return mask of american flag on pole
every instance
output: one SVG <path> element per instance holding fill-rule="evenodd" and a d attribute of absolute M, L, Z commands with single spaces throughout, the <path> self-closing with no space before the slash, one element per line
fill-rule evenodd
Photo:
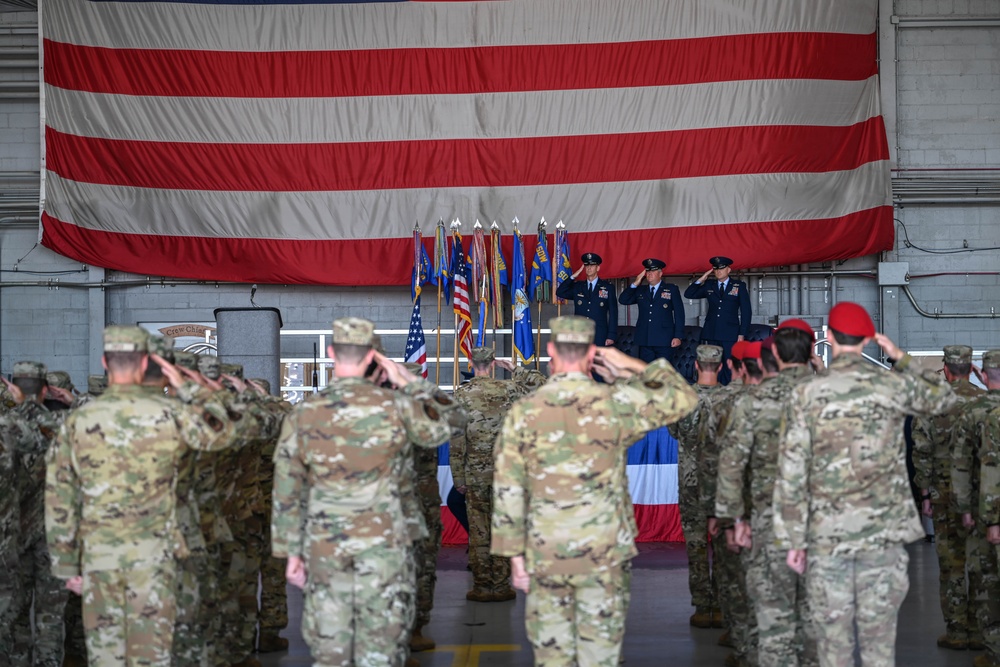
<path fill-rule="evenodd" d="M 469 278 L 469 265 L 465 253 L 461 234 L 456 230 L 453 235 L 451 271 L 453 277 L 454 295 L 453 309 L 458 318 L 458 327 L 457 336 L 462 353 L 471 361 L 472 343 L 472 324 L 468 284 Z"/>
<path fill-rule="evenodd" d="M 410 363 L 419 364 L 422 368 L 423 377 L 427 378 L 427 359 L 425 338 L 422 323 L 420 304 L 420 299 L 418 296 L 413 307 L 405 350 L 404 359 L 405 363 Z"/>
<path fill-rule="evenodd" d="M 740 266 L 767 266 L 847 258 L 889 249 L 893 233 L 887 140 L 880 108 L 877 56 L 877 0 L 566 0 L 348 3 L 318 0 L 195 0 L 183 2 L 47 0 L 41 4 L 44 69 L 44 245 L 85 263 L 139 273 L 248 282 L 406 285 L 412 221 L 563 218 L 573 229 L 577 248 L 609 248 L 602 273 L 609 277 L 633 275 L 635 260 L 654 252 L 675 272 L 701 271 L 710 255 L 726 254 Z"/>

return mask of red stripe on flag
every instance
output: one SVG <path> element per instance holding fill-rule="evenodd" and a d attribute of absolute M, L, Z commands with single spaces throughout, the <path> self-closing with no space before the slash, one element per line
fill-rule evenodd
<path fill-rule="evenodd" d="M 87 46 L 44 40 L 45 83 L 65 89 L 132 95 L 212 97 L 344 97 L 386 95 L 433 95 L 676 85 L 734 80 L 787 79 L 864 80 L 877 73 L 876 36 L 829 33 L 767 33 L 702 38 L 614 43 L 340 51 L 235 52 L 189 50 L 119 49 Z"/>
<path fill-rule="evenodd" d="M 65 178 L 80 182 L 164 189 L 225 191 L 335 191 L 469 187 L 500 187 L 617 181 L 639 181 L 741 174 L 842 171 L 889 158 L 883 119 L 878 116 L 848 127 L 783 126 L 753 126 L 665 132 L 556 137 L 316 144 L 205 144 L 125 141 L 70 135 L 46 128 L 47 168 Z"/>
<path fill-rule="evenodd" d="M 633 505 L 639 532 L 636 542 L 683 542 L 684 538 L 680 522 L 679 506 L 675 504 L 668 505 Z"/>
<path fill-rule="evenodd" d="M 412 249 L 412 238 L 322 241 L 192 237 L 113 233 L 82 228 L 43 214 L 43 246 L 83 263 L 140 274 L 249 283 L 359 285 L 404 285 L 409 283 L 411 267 L 386 259 L 406 256 Z M 609 278 L 635 275 L 636 258 L 648 256 L 654 247 L 671 274 L 694 273 L 703 270 L 707 249 L 733 257 L 736 266 L 761 267 L 855 257 L 891 249 L 893 238 L 892 205 L 887 205 L 832 219 L 732 224 L 609 232 L 581 232 L 573 234 L 574 247 L 590 249 L 606 257 L 601 273 Z M 530 248 L 534 237 L 525 237 Z"/>

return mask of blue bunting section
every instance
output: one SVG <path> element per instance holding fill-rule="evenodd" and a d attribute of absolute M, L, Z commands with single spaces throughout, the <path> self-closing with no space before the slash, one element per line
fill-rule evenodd
<path fill-rule="evenodd" d="M 637 542 L 676 542 L 683 541 L 678 505 L 678 479 L 677 474 L 678 444 L 665 427 L 649 433 L 628 450 L 627 471 L 639 532 Z M 446 443 L 438 450 L 438 480 L 442 499 L 443 545 L 463 545 L 468 543 L 468 536 L 464 528 L 445 503 L 453 484 L 449 461 L 449 447 Z"/>

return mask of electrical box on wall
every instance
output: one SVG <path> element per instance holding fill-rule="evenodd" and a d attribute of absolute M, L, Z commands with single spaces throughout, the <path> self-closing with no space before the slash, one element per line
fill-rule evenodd
<path fill-rule="evenodd" d="M 880 262 L 878 265 L 878 283 L 880 286 L 893 285 L 904 285 L 908 284 L 909 280 L 908 274 L 909 266 L 908 262 Z"/>

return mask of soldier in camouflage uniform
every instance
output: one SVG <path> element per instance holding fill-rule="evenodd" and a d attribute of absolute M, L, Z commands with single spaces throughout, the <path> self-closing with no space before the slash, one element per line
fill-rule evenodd
<path fill-rule="evenodd" d="M 450 443 L 450 464 L 455 487 L 461 493 L 465 495 L 469 521 L 469 563 L 473 576 L 473 588 L 465 594 L 467 600 L 482 602 L 514 600 L 515 593 L 510 584 L 510 565 L 508 559 L 490 555 L 490 528 L 492 509 L 494 446 L 502 421 L 513 401 L 526 392 L 518 374 L 523 375 L 536 372 L 522 367 L 515 370 L 508 364 L 501 366 L 515 372 L 514 380 L 506 381 L 490 377 L 496 362 L 493 348 L 475 347 L 471 355 L 475 377 L 455 390 L 455 398 L 465 409 L 469 418 L 466 429 Z"/>
<path fill-rule="evenodd" d="M 433 386 L 372 349 L 373 322 L 357 318 L 336 319 L 328 354 L 334 361 L 335 380 L 312 399 L 297 405 L 284 421 L 275 456 L 275 482 L 273 498 L 272 547 L 275 556 L 288 558 L 288 582 L 305 590 L 302 631 L 318 667 L 358 665 L 365 667 L 397 664 L 413 603 L 415 583 L 405 555 L 412 536 L 402 512 L 398 474 L 394 462 L 408 442 L 418 447 L 434 448 L 446 442 L 451 431 L 445 416 L 455 404 Z M 373 359 L 383 368 L 388 381 L 402 391 L 380 388 L 363 377 Z"/>
<path fill-rule="evenodd" d="M 961 402 L 948 412 L 933 418 L 915 420 L 912 431 L 914 443 L 913 458 L 916 474 L 914 482 L 922 490 L 924 513 L 933 518 L 935 540 L 940 572 L 940 600 L 947 633 L 938 638 L 937 645 L 943 648 L 959 650 L 983 648 L 974 604 L 969 603 L 970 597 L 974 599 L 978 581 L 972 581 L 973 588 L 971 592 L 967 590 L 966 569 L 966 555 L 968 532 L 961 524 L 960 516 L 954 512 L 954 504 L 951 497 L 951 447 L 952 433 L 963 403 L 984 393 L 969 381 L 973 349 L 960 344 L 944 346 L 944 375 Z"/>
<path fill-rule="evenodd" d="M 910 493 L 902 426 L 906 416 L 932 416 L 949 410 L 958 400 L 939 373 L 918 371 L 911 359 L 884 335 L 877 333 L 868 313 L 859 305 L 842 301 L 828 315 L 833 360 L 827 374 L 804 383 L 793 391 L 783 419 L 784 436 L 781 445 L 774 497 L 774 529 L 776 544 L 787 551 L 786 561 L 799 575 L 805 572 L 808 558 L 807 594 L 817 636 L 820 665 L 853 665 L 855 648 L 859 648 L 863 665 L 893 666 L 899 608 L 909 587 L 905 543 L 923 538 L 924 532 Z M 861 355 L 862 348 L 873 339 L 896 364 L 890 373 L 866 362 Z"/>
<path fill-rule="evenodd" d="M 962 526 L 968 531 L 967 547 L 970 587 L 970 605 L 975 609 L 977 624 L 983 635 L 986 653 L 975 660 L 976 667 L 992 667 L 1000 664 L 1000 637 L 996 636 L 1000 613 L 994 606 L 995 592 L 1000 584 L 996 551 L 988 542 L 987 527 L 980 515 L 983 451 L 993 445 L 987 440 L 986 421 L 991 412 L 1000 407 L 1000 350 L 989 350 L 983 354 L 981 379 L 985 382 L 988 392 L 964 402 L 953 430 L 951 446 L 952 461 L 951 476 L 954 510 L 961 516 Z"/>
<path fill-rule="evenodd" d="M 803 579 L 786 566 L 784 552 L 775 548 L 773 532 L 773 491 L 778 459 L 781 419 L 788 397 L 796 386 L 814 376 L 809 364 L 814 337 L 810 326 L 802 320 L 787 320 L 775 330 L 773 347 L 779 370 L 778 375 L 752 387 L 737 399 L 729 418 L 730 424 L 720 451 L 716 497 L 716 516 L 735 521 L 735 540 L 745 553 L 747 590 L 753 604 L 758 631 L 758 664 L 762 667 L 785 667 L 816 664 L 815 642 L 808 624 L 808 614 Z"/>
<path fill-rule="evenodd" d="M 178 463 L 184 446 L 205 449 L 227 445 L 231 431 L 223 398 L 205 392 L 201 387 L 183 382 L 179 371 L 161 358 L 147 356 L 147 334 L 137 327 L 111 326 L 104 331 L 104 363 L 109 372 L 110 386 L 106 392 L 69 416 L 59 432 L 48 470 L 46 494 L 46 527 L 54 574 L 67 580 L 67 587 L 83 596 L 88 658 L 92 667 L 136 664 L 169 666 L 175 616 L 175 557 L 187 554 L 177 523 L 175 487 Z M 157 361 L 186 406 L 139 386 L 149 360 Z"/>
<path fill-rule="evenodd" d="M 708 548 L 708 518 L 702 510 L 698 470 L 699 453 L 698 436 L 700 422 L 710 414 L 712 406 L 721 386 L 717 381 L 722 359 L 722 347 L 710 345 L 699 345 L 696 352 L 697 382 L 694 386 L 699 398 L 698 406 L 688 415 L 669 427 L 671 434 L 678 442 L 678 503 L 688 562 L 688 574 L 691 603 L 696 609 L 689 621 L 690 625 L 701 628 L 713 627 L 713 612 L 718 609 L 715 586 L 711 575 Z"/>
<path fill-rule="evenodd" d="M 537 665 L 618 666 L 626 616 L 624 563 L 636 555 L 634 522 L 625 515 L 631 509 L 624 472 L 628 447 L 649 431 L 685 417 L 697 405 L 697 395 L 663 358 L 648 365 L 613 348 L 594 347 L 594 321 L 576 316 L 553 318 L 549 346 L 551 378 L 531 395 L 516 402 L 506 416 L 496 447 L 491 553 L 511 558 L 512 584 L 528 594 L 524 623 Z M 612 385 L 599 384 L 588 375 L 594 368 L 606 379 L 623 378 Z"/>
<path fill-rule="evenodd" d="M 983 622 L 982 630 L 988 652 L 974 660 L 974 667 L 1000 667 L 1000 580 L 1000 575 L 997 571 L 998 553 L 1000 546 L 1000 408 L 995 408 L 987 416 L 982 425 L 979 452 L 980 466 L 978 515 L 979 521 L 986 529 L 986 544 L 982 546 L 980 560 L 991 569 L 984 579 L 985 610 L 980 616 Z"/>
<path fill-rule="evenodd" d="M 88 389 L 87 393 L 78 395 L 72 405 L 74 409 L 84 405 L 94 398 L 101 395 L 107 389 L 108 383 L 106 375 L 94 375 L 88 375 Z"/>
<path fill-rule="evenodd" d="M 19 576 L 12 576 L 18 569 L 20 546 L 20 515 L 19 478 L 23 476 L 19 450 L 22 434 L 30 434 L 35 429 L 17 413 L 4 408 L 0 412 L 0 566 L 6 574 L 0 577 L 0 656 L 11 656 L 14 652 L 14 641 L 12 631 L 20 593 L 21 582 Z M 13 396 L 9 396 L 12 404 Z"/>
<path fill-rule="evenodd" d="M 14 638 L 16 647 L 10 657 L 13 666 L 61 667 L 64 657 L 64 617 L 68 594 L 60 580 L 52 575 L 50 555 L 45 542 L 45 510 L 44 506 L 46 459 L 53 438 L 66 412 L 52 412 L 43 404 L 48 392 L 45 365 L 39 362 L 17 362 L 13 369 L 13 383 L 21 390 L 22 396 L 14 398 L 20 403 L 12 410 L 33 426 L 19 442 L 21 467 L 20 484 L 21 551 L 19 558 L 20 594 L 15 604 Z"/>

